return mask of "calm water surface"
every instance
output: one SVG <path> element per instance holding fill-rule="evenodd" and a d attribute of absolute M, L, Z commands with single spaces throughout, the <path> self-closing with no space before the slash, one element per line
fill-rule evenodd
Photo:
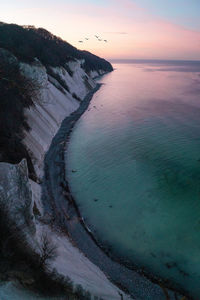
<path fill-rule="evenodd" d="M 152 273 L 170 281 L 177 286 L 185 289 L 195 296 L 200 296 L 200 141 L 200 63 L 187 63 L 148 62 L 140 63 L 114 64 L 115 71 L 105 76 L 100 81 L 105 85 L 95 94 L 88 110 L 77 123 L 72 134 L 66 157 L 68 168 L 67 173 L 72 193 L 76 200 L 82 215 L 88 227 L 92 230 L 99 241 L 109 248 L 112 253 L 141 267 Z"/>

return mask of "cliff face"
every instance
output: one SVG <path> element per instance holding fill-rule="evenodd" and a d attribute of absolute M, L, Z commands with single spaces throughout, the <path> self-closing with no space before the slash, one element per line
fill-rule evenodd
<path fill-rule="evenodd" d="M 78 108 L 81 102 L 90 90 L 94 88 L 96 84 L 92 78 L 105 73 L 103 70 L 99 70 L 99 74 L 95 71 L 91 72 L 92 76 L 88 76 L 82 67 L 82 61 L 77 60 L 69 62 L 65 65 L 72 71 L 73 75 L 71 77 L 64 67 L 50 67 L 52 72 L 53 76 L 49 75 L 45 67 L 38 62 L 32 65 L 21 63 L 21 69 L 25 75 L 34 80 L 38 80 L 38 84 L 41 86 L 40 95 L 40 100 L 28 109 L 26 109 L 25 114 L 27 118 L 28 125 L 30 126 L 30 131 L 25 134 L 24 142 L 31 155 L 37 176 L 42 180 L 42 176 L 44 155 L 48 149 L 52 140 L 60 125 L 63 119 L 69 115 Z M 62 80 L 62 86 L 57 79 L 57 74 Z"/>
<path fill-rule="evenodd" d="M 32 107 L 25 109 L 25 114 L 30 130 L 25 132 L 25 134 L 23 142 L 30 155 L 36 175 L 35 181 L 30 180 L 34 200 L 38 207 L 42 207 L 40 200 L 41 196 L 41 184 L 43 175 L 44 161 L 44 157 L 51 143 L 63 120 L 78 108 L 80 104 L 88 93 L 90 91 L 97 85 L 93 78 L 105 74 L 105 70 L 91 71 L 88 75 L 82 67 L 84 60 L 73 60 L 66 63 L 67 69 L 70 69 L 73 75 L 69 75 L 65 67 L 51 67 L 52 76 L 48 74 L 46 68 L 38 61 L 33 64 L 21 63 L 20 66 L 21 70 L 25 76 L 37 82 L 40 87 L 39 96 L 39 101 L 36 101 Z M 62 79 L 61 84 L 57 81 Z"/>
<path fill-rule="evenodd" d="M 0 160 L 15 163 L 21 161 L 25 156 L 27 160 L 30 176 L 33 180 L 36 174 L 41 180 L 42 174 L 42 161 L 45 153 L 48 148 L 53 137 L 63 119 L 78 108 L 80 103 L 88 92 L 95 86 L 93 78 L 113 70 L 111 64 L 105 60 L 86 51 L 81 51 L 42 28 L 36 28 L 32 26 L 20 26 L 13 24 L 0 23 L 0 135 L 1 139 L 0 148 Z M 26 145 L 27 149 L 23 146 Z"/>
<path fill-rule="evenodd" d="M 25 230 L 29 235 L 33 235 L 36 231 L 34 218 L 32 206 L 32 196 L 29 182 L 27 165 L 25 158 L 21 163 L 17 165 L 13 165 L 8 163 L 0 163 L 0 204 L 6 205 L 8 209 L 9 217 L 18 225 L 21 230 Z"/>
<path fill-rule="evenodd" d="M 92 299 L 121 299 L 123 294 L 125 299 L 130 299 L 110 282 L 100 269 L 93 264 L 76 248 L 71 243 L 68 237 L 52 229 L 43 215 L 43 205 L 41 199 L 41 183 L 43 179 L 45 153 L 48 151 L 49 147 L 63 120 L 73 112 L 77 110 L 87 94 L 97 86 L 94 78 L 113 70 L 109 63 L 87 52 L 81 52 L 73 47 L 54 36 L 44 30 L 32 28 L 25 29 L 16 25 L 9 25 L 0 23 L 0 47 L 4 48 L 0 54 L 0 64 L 3 57 L 4 61 L 2 65 L 5 72 L 0 73 L 0 81 L 4 100 L 3 104 L 4 114 L 8 113 L 11 109 L 7 96 L 8 87 L 7 82 L 9 83 L 9 91 L 13 88 L 9 96 L 15 104 L 14 96 L 18 95 L 17 105 L 11 115 L 12 124 L 8 121 L 11 137 L 15 122 L 16 111 L 20 106 L 18 129 L 12 141 L 16 144 L 19 140 L 20 144 L 21 154 L 16 157 L 14 148 L 11 156 L 6 154 L 6 145 L 2 143 L 0 150 L 0 157 L 6 157 L 7 162 L 0 162 L 0 208 L 5 206 L 9 213 L 9 217 L 23 233 L 24 237 L 32 248 L 41 256 L 41 241 L 44 233 L 48 235 L 57 248 L 57 256 L 49 266 L 50 271 L 55 268 L 57 272 L 71 279 L 75 291 L 82 286 L 83 290 L 87 291 L 92 295 Z M 10 65 L 11 60 L 15 62 L 15 68 L 22 80 L 27 79 L 26 85 L 22 88 L 16 78 L 12 76 L 13 72 L 6 72 L 6 67 Z M 33 81 L 35 90 L 24 100 L 23 89 L 29 87 Z M 28 158 L 33 172 L 29 172 L 25 158 L 19 163 L 14 159 L 22 157 L 24 152 Z M 43 49 L 43 54 L 48 53 L 45 42 L 52 48 L 49 57 L 39 55 L 38 49 Z M 16 46 L 19 41 L 27 46 L 20 52 Z M 9 140 L 4 129 L 2 133 L 3 141 Z M 26 49 L 31 49 L 31 57 Z M 58 56 L 54 44 L 57 44 Z M 20 39 L 24 34 L 27 39 Z M 7 40 L 7 32 L 11 38 Z M 31 40 L 36 38 L 34 45 Z M 71 52 L 66 55 L 66 50 Z M 14 164 L 8 163 L 14 160 Z M 55 58 L 56 63 L 51 60 Z M 33 97 L 37 93 L 37 98 Z M 28 103 L 23 102 L 28 99 Z"/>
<path fill-rule="evenodd" d="M 34 213 L 34 201 L 28 177 L 28 172 L 26 160 L 23 160 L 20 164 L 14 165 L 7 163 L 0 163 L 0 205 L 5 203 L 9 210 L 9 216 L 17 226 L 18 230 L 23 233 L 23 238 L 27 241 L 31 248 L 35 249 L 39 254 L 42 249 L 41 242 L 44 235 L 50 238 L 51 244 L 56 245 L 56 256 L 48 265 L 49 272 L 57 272 L 58 275 L 71 280 L 71 284 L 74 292 L 80 290 L 80 285 L 83 293 L 88 293 L 92 298 L 81 298 L 84 299 L 89 299 L 120 300 L 122 294 L 125 300 L 131 299 L 122 292 L 114 285 L 110 282 L 101 270 L 87 259 L 71 242 L 67 236 L 54 230 L 47 224 L 45 224 L 36 219 Z M 28 281 L 32 284 L 34 281 L 29 274 L 27 275 L 23 269 L 23 275 L 20 275 L 20 271 L 16 273 L 21 282 L 25 284 Z M 27 292 L 24 292 L 24 298 L 23 297 L 23 290 L 16 288 L 15 292 L 17 296 L 20 294 L 22 298 L 21 299 L 27 299 Z M 12 285 L 7 290 L 5 295 L 9 299 L 13 299 Z M 11 279 L 15 279 L 14 272 L 10 271 L 7 276 Z M 5 286 L 0 287 L 0 296 L 4 290 Z M 43 300 L 50 298 L 40 297 L 36 298 Z M 34 294 L 30 293 L 30 297 L 34 298 Z M 55 299 L 65 299 L 65 297 L 59 297 Z M 30 279 L 27 280 L 26 276 Z"/>

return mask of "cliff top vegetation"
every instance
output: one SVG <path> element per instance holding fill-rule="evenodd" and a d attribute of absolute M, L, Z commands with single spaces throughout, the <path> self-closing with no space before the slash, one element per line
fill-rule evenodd
<path fill-rule="evenodd" d="M 18 59 L 22 61 L 32 63 L 35 59 L 35 58 L 39 59 L 43 65 L 48 66 L 63 66 L 67 61 L 75 59 L 85 59 L 83 66 L 86 72 L 93 70 L 97 70 L 101 69 L 105 71 L 112 71 L 113 69 L 111 64 L 107 61 L 89 52 L 85 51 L 81 51 L 71 45 L 67 42 L 56 36 L 52 34 L 48 31 L 42 28 L 37 28 L 33 26 L 21 26 L 13 24 L 0 23 L 0 47 L 8 50 L 12 52 Z"/>

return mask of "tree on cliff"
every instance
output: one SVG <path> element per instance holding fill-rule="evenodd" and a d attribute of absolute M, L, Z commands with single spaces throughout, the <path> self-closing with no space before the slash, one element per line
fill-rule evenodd
<path fill-rule="evenodd" d="M 18 60 L 9 52 L 3 49 L 0 49 L 0 161 L 4 161 L 12 163 L 19 163 L 23 158 L 27 159 L 30 174 L 34 176 L 34 171 L 29 154 L 22 142 L 24 135 L 24 131 L 30 129 L 27 122 L 24 112 L 24 109 L 33 105 L 33 100 L 38 99 L 38 91 L 40 88 L 34 81 L 27 78 L 21 73 Z"/>
<path fill-rule="evenodd" d="M 77 59 L 84 59 L 84 63 L 83 66 L 86 72 L 93 70 L 97 70 L 101 69 L 108 72 L 113 70 L 112 65 L 107 61 L 89 52 L 85 51 L 81 51 L 74 47 L 72 45 L 42 28 L 36 28 L 33 26 L 19 26 L 15 24 L 0 23 L 0 47 L 8 50 L 12 52 L 16 57 L 22 61 L 29 62 L 33 62 L 35 58 L 38 58 L 45 67 L 50 66 L 65 66 L 66 62 L 70 60 Z"/>
<path fill-rule="evenodd" d="M 50 261 L 55 259 L 57 255 L 57 248 L 55 244 L 52 241 L 48 233 L 44 232 L 41 237 L 40 242 L 40 266 L 43 268 L 47 267 Z"/>

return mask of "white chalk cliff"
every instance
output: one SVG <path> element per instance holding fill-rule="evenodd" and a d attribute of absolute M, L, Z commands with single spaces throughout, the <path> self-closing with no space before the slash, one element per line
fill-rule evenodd
<path fill-rule="evenodd" d="M 24 141 L 25 144 L 32 155 L 32 157 L 37 175 L 41 178 L 42 176 L 44 155 L 48 149 L 52 140 L 56 133 L 63 119 L 69 115 L 79 107 L 80 101 L 74 98 L 75 95 L 82 101 L 90 89 L 94 88 L 96 84 L 92 78 L 104 73 L 104 71 L 100 71 L 99 75 L 96 71 L 91 72 L 93 77 L 87 75 L 81 65 L 83 62 L 78 60 L 69 62 L 68 66 L 73 73 L 73 77 L 69 75 L 65 68 L 61 67 L 52 68 L 53 72 L 60 75 L 70 90 L 68 92 L 64 87 L 60 87 L 59 81 L 49 75 L 47 75 L 46 68 L 38 62 L 32 65 L 22 63 L 21 68 L 25 75 L 38 81 L 41 86 L 40 97 L 39 101 L 34 104 L 31 108 L 26 110 L 26 114 L 31 130 L 26 135 Z"/>
<path fill-rule="evenodd" d="M 67 63 L 67 68 L 59 67 L 52 68 L 53 73 L 58 75 L 65 83 L 67 88 L 60 85 L 56 78 L 48 75 L 45 67 L 37 60 L 32 64 L 21 63 L 21 69 L 24 74 L 33 80 L 37 80 L 41 87 L 39 93 L 41 98 L 30 109 L 26 109 L 27 120 L 30 127 L 30 131 L 25 133 L 24 143 L 29 151 L 36 173 L 38 180 L 34 181 L 28 178 L 26 161 L 24 160 L 18 165 L 13 165 L 6 163 L 0 163 L 0 173 L 3 174 L 0 181 L 0 201 L 4 201 L 5 198 L 9 199 L 6 204 L 11 208 L 12 217 L 18 222 L 22 220 L 17 212 L 21 206 L 25 206 L 30 223 L 27 229 L 27 238 L 34 243 L 39 243 L 41 234 L 44 231 L 48 233 L 58 247 L 58 256 L 52 263 L 52 269 L 55 268 L 61 274 L 70 277 L 75 285 L 80 284 L 85 290 L 90 292 L 93 299 L 103 299 L 107 300 L 122 299 L 131 299 L 110 282 L 100 269 L 89 261 L 79 250 L 72 245 L 67 236 L 62 235 L 57 232 L 53 232 L 48 225 L 45 225 L 35 220 L 33 213 L 33 207 L 35 203 L 42 216 L 43 210 L 41 200 L 41 189 L 40 182 L 42 181 L 44 157 L 51 143 L 63 120 L 78 108 L 81 102 L 90 90 L 96 86 L 94 78 L 105 73 L 103 70 L 93 71 L 87 74 L 82 67 L 83 61 L 74 59 Z M 23 187 L 19 190 L 18 181 L 20 177 Z M 71 69 L 71 76 L 67 69 Z"/>

